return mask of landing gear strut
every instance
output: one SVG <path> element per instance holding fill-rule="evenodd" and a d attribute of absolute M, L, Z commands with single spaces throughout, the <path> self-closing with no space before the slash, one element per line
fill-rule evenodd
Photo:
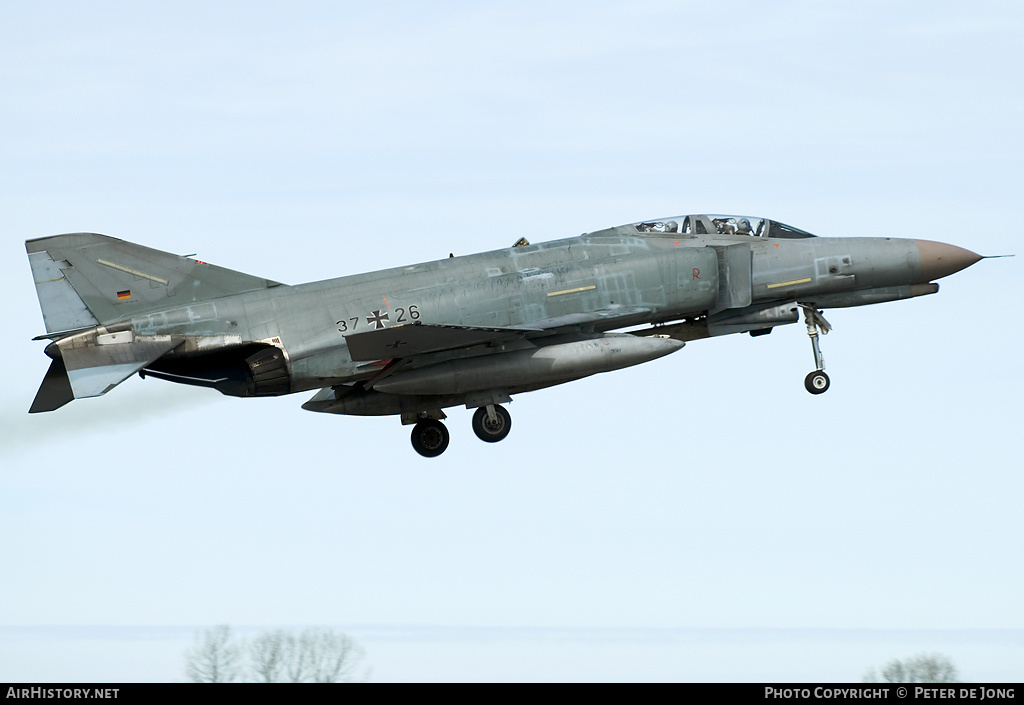
<path fill-rule="evenodd" d="M 800 304 L 803 311 L 807 329 L 807 333 L 810 338 L 813 350 L 816 369 L 805 377 L 805 388 L 812 394 L 822 394 L 830 387 L 830 381 L 828 376 L 824 371 L 824 359 L 819 346 L 819 328 L 822 334 L 826 334 L 831 330 L 831 326 L 824 318 L 821 313 L 812 306 L 804 304 Z"/>
<path fill-rule="evenodd" d="M 511 430 L 511 417 L 508 411 L 498 404 L 492 404 L 477 408 L 472 419 L 472 428 L 477 437 L 486 442 L 493 443 L 503 440 Z"/>
<path fill-rule="evenodd" d="M 411 441 L 416 452 L 425 457 L 436 457 L 440 455 L 447 449 L 451 437 L 446 427 L 441 421 L 434 419 L 425 419 L 416 423 L 411 433 Z"/>

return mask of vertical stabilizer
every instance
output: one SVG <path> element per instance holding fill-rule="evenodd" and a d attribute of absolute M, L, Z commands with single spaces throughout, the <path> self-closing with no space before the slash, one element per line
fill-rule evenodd
<path fill-rule="evenodd" d="M 42 312 L 47 333 L 80 330 L 98 325 L 99 321 L 92 315 L 82 299 L 76 292 L 63 272 L 72 266 L 65 260 L 54 261 L 45 250 L 29 253 L 29 259 Z"/>
<path fill-rule="evenodd" d="M 54 411 L 73 399 L 103 395 L 142 368 L 158 360 L 183 342 L 180 337 L 136 336 L 128 323 L 119 323 L 135 316 L 280 285 L 276 282 L 98 234 L 76 233 L 26 241 L 26 247 L 46 328 L 46 337 L 54 341 L 46 350 L 52 361 L 29 412 L 34 413 Z"/>
<path fill-rule="evenodd" d="M 57 338 L 64 334 L 111 323 L 141 314 L 279 285 L 272 281 L 102 235 L 89 233 L 76 233 L 30 240 L 26 244 L 48 337 Z"/>

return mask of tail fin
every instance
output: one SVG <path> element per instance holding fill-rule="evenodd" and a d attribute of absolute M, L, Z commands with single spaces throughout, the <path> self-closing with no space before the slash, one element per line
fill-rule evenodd
<path fill-rule="evenodd" d="M 68 334 L 156 310 L 203 301 L 279 285 L 279 283 L 102 235 L 89 233 L 75 233 L 31 240 L 26 245 L 47 332 L 45 338 L 56 339 Z"/>
<path fill-rule="evenodd" d="M 280 285 L 274 282 L 102 235 L 77 233 L 26 241 L 26 246 L 47 333 L 39 337 L 54 340 L 46 349 L 53 360 L 30 409 L 30 413 L 52 411 L 77 398 L 102 395 L 151 362 L 157 360 L 182 342 L 168 337 L 137 338 L 125 323 L 108 330 L 109 325 L 141 314 Z"/>

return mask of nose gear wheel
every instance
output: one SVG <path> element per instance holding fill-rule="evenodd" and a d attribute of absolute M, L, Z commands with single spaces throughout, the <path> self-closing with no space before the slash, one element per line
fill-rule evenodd
<path fill-rule="evenodd" d="M 830 387 L 830 381 L 828 375 L 822 370 L 818 370 L 808 374 L 805 379 L 805 387 L 809 393 L 816 395 L 824 393 Z"/>
<path fill-rule="evenodd" d="M 815 395 L 824 393 L 830 387 L 830 379 L 824 371 L 824 359 L 819 346 L 819 330 L 822 335 L 828 334 L 832 327 L 823 316 L 821 311 L 816 310 L 814 306 L 806 304 L 798 304 L 803 311 L 808 335 L 811 340 L 816 369 L 805 377 L 805 387 L 808 392 Z"/>

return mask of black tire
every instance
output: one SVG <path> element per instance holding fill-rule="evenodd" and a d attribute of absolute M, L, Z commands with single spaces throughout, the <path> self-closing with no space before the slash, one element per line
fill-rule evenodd
<path fill-rule="evenodd" d="M 413 447 L 421 456 L 430 458 L 439 456 L 447 449 L 450 439 L 449 433 L 445 425 L 438 420 L 429 419 L 418 422 L 413 428 L 411 435 L 411 440 Z"/>
<path fill-rule="evenodd" d="M 828 390 L 830 383 L 828 375 L 822 370 L 817 370 L 808 374 L 805 379 L 805 388 L 812 394 L 821 394 Z"/>
<path fill-rule="evenodd" d="M 494 405 L 496 417 L 494 422 L 489 421 L 486 407 L 481 407 L 476 410 L 472 419 L 472 428 L 477 437 L 486 442 L 493 443 L 503 440 L 509 433 L 511 429 L 511 417 L 508 411 L 500 405 Z"/>

